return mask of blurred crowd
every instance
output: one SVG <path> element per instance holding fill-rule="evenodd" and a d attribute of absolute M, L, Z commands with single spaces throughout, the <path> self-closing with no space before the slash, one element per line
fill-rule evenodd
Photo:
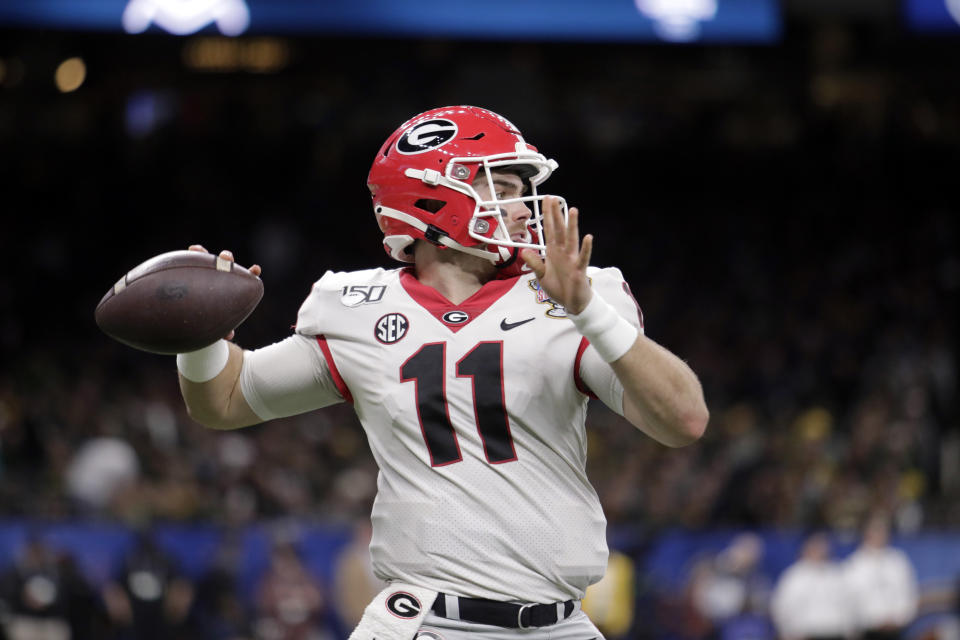
<path fill-rule="evenodd" d="M 226 528 L 202 568 L 186 566 L 183 550 L 174 553 L 173 539 L 147 527 L 132 528 L 113 541 L 120 547 L 110 570 L 96 578 L 81 568 L 86 551 L 63 545 L 63 533 L 32 527 L 0 572 L 0 638 L 7 640 L 146 640 L 164 638 L 181 640 L 333 640 L 347 636 L 372 598 L 386 585 L 373 575 L 368 558 L 369 524 L 360 520 L 335 544 L 329 571 L 320 570 L 306 558 L 312 552 L 303 529 L 290 523 L 271 528 L 262 564 L 251 572 L 250 549 L 241 530 Z M 921 583 L 911 556 L 891 540 L 893 523 L 888 514 L 875 511 L 850 538 L 817 528 L 790 541 L 744 529 L 734 533 L 722 547 L 705 541 L 676 567 L 679 581 L 656 585 L 642 555 L 613 548 L 605 578 L 589 588 L 582 606 L 609 640 L 956 640 L 960 635 L 960 580 Z M 200 543 L 197 531 L 180 530 L 180 545 Z M 938 552 L 955 555 L 960 545 L 954 540 Z"/>
<path fill-rule="evenodd" d="M 246 586 L 241 579 L 235 538 L 225 539 L 213 565 L 201 574 L 187 572 L 172 554 L 163 549 L 150 532 L 142 529 L 116 568 L 101 581 L 91 580 L 80 572 L 74 555 L 31 534 L 0 578 L 0 638 L 15 640 L 252 640 L 333 640 L 345 637 L 356 620 L 335 611 L 348 612 L 349 595 L 333 598 L 329 587 L 305 566 L 294 539 L 273 541 L 267 565 Z"/>
<path fill-rule="evenodd" d="M 855 535 L 853 548 L 844 555 L 837 552 L 837 537 L 819 528 L 800 538 L 796 545 L 796 554 L 779 572 L 771 572 L 766 562 L 769 552 L 764 538 L 752 532 L 739 533 L 716 553 L 701 552 L 693 558 L 682 587 L 669 596 L 655 595 L 658 630 L 646 637 L 694 638 L 716 640 L 780 640 L 897 640 L 907 637 L 952 638 L 959 632 L 956 594 L 922 588 L 909 555 L 891 543 L 891 521 L 886 513 L 872 513 Z M 931 625 L 917 626 L 916 621 L 933 612 L 940 614 Z"/>
<path fill-rule="evenodd" d="M 780 527 L 824 526 L 850 532 L 875 508 L 893 512 L 900 531 L 915 532 L 922 526 L 956 525 L 960 520 L 957 498 L 957 356 L 950 309 L 954 309 L 956 257 L 938 245 L 945 236 L 954 236 L 955 223 L 943 216 L 917 220 L 884 249 L 872 246 L 864 236 L 817 237 L 819 245 L 792 249 L 737 246 L 719 278 L 733 276 L 736 284 L 672 287 L 683 275 L 633 288 L 670 308 L 663 321 L 673 326 L 660 327 L 658 316 L 648 312 L 647 334 L 676 345 L 702 378 L 711 410 L 711 425 L 703 441 L 679 451 L 665 451 L 629 432 L 609 413 L 596 412 L 591 454 L 593 476 L 614 519 L 644 522 L 651 526 L 772 525 Z"/>
<path fill-rule="evenodd" d="M 9 267 L 0 281 L 0 514 L 40 520 L 105 519 L 140 528 L 157 521 L 210 522 L 233 528 L 278 517 L 355 523 L 366 515 L 376 487 L 376 470 L 358 423 L 346 404 L 229 433 L 205 430 L 185 416 L 172 359 L 133 352 L 96 332 L 93 307 L 117 276 L 150 255 L 197 242 L 234 250 L 239 262 L 263 264 L 266 298 L 238 333 L 237 343 L 252 348 L 287 336 L 299 302 L 324 270 L 388 265 L 362 184 L 373 153 L 401 120 L 425 108 L 452 102 L 481 103 L 505 114 L 562 167 L 548 184 L 584 210 L 582 226 L 597 237 L 594 263 L 621 267 L 644 312 L 647 334 L 687 360 L 704 384 L 712 419 L 703 441 L 677 451 L 654 444 L 600 405 L 590 409 L 589 472 L 612 524 L 651 535 L 671 527 L 779 527 L 853 532 L 878 509 L 890 515 L 896 532 L 960 526 L 960 420 L 957 402 L 957 292 L 960 282 L 955 166 L 960 140 L 960 80 L 937 63 L 945 48 L 835 26 L 800 34 L 783 49 L 666 50 L 608 45 L 585 50 L 577 46 L 340 41 L 295 43 L 290 68 L 274 76 L 196 73 L 180 69 L 175 42 L 148 39 L 98 45 L 79 36 L 49 38 L 50 52 L 84 51 L 95 71 L 85 89 L 65 97 L 32 83 L 30 62 L 55 57 L 25 45 L 27 74 L 21 87 L 4 87 L 0 107 L 0 169 L 18 188 L 5 195 L 9 216 L 0 243 Z M 205 586 L 177 586 L 170 569 L 158 569 L 170 586 L 164 615 L 191 620 Z M 113 619 L 135 619 L 129 585 L 99 593 Z M 291 556 L 278 551 L 274 594 L 299 577 Z M 325 595 L 301 584 L 296 601 L 313 612 Z M 70 566 L 56 565 L 58 579 L 72 581 Z M 110 55 L 119 44 L 131 49 L 120 61 Z M 50 562 L 39 549 L 29 562 Z"/>

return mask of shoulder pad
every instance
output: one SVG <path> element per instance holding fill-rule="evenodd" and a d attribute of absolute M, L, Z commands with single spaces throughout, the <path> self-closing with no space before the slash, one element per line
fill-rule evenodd
<path fill-rule="evenodd" d="M 368 294 L 373 289 L 384 291 L 387 285 L 396 282 L 399 269 L 390 269 L 377 268 L 364 270 L 344 272 L 327 271 L 321 278 L 314 283 L 309 294 L 302 304 L 298 313 L 296 328 L 297 333 L 308 335 L 316 335 L 325 334 L 329 329 L 334 317 L 339 309 L 344 309 L 357 305 L 343 303 L 342 300 L 349 295 L 355 298 Z"/>

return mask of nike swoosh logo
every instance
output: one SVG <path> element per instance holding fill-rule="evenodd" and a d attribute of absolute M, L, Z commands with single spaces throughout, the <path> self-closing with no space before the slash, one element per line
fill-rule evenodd
<path fill-rule="evenodd" d="M 521 321 L 511 323 L 506 320 L 507 319 L 503 319 L 500 324 L 500 328 L 504 331 L 507 331 L 513 329 L 529 322 L 533 321 L 535 318 L 532 317 Z"/>

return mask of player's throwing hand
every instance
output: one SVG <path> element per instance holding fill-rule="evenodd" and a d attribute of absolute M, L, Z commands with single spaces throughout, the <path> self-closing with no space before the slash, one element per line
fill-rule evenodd
<path fill-rule="evenodd" d="M 586 274 L 592 251 L 593 235 L 584 236 L 581 246 L 578 223 L 579 210 L 575 207 L 569 209 L 569 214 L 565 223 L 559 198 L 549 197 L 544 200 L 543 217 L 546 259 L 541 259 L 533 250 L 524 250 L 521 255 L 526 264 L 534 271 L 541 286 L 551 298 L 565 307 L 568 312 L 576 314 L 583 310 L 590 300 L 592 293 Z"/>
<path fill-rule="evenodd" d="M 217 255 L 223 260 L 233 262 L 234 258 L 233 253 L 229 250 L 223 250 Z M 260 266 L 254 263 L 248 270 L 255 276 L 259 277 L 261 276 L 262 270 Z M 199 244 L 194 244 L 187 247 L 191 251 L 209 253 L 206 248 Z M 228 335 L 223 337 L 227 340 L 232 340 L 235 336 L 235 330 L 231 330 Z"/>

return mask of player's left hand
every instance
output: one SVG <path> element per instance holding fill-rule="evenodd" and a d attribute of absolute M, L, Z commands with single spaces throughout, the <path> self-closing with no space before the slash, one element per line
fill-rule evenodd
<path fill-rule="evenodd" d="M 561 304 L 569 312 L 575 314 L 580 313 L 590 301 L 592 293 L 586 273 L 592 250 L 593 236 L 588 234 L 580 242 L 577 207 L 570 208 L 566 225 L 559 199 L 551 197 L 543 201 L 543 219 L 546 253 L 545 261 L 534 251 L 525 249 L 521 253 L 522 259 L 534 272 L 542 288 L 555 301 Z"/>
<path fill-rule="evenodd" d="M 218 254 L 221 259 L 232 262 L 234 261 L 234 257 L 232 251 L 228 250 L 223 250 Z M 209 253 L 209 251 L 203 246 L 199 244 L 193 244 L 188 247 L 188 250 L 205 253 Z M 262 270 L 260 266 L 255 264 L 248 268 L 251 273 L 259 278 L 261 276 Z M 228 335 L 224 337 L 228 341 L 233 339 L 235 336 L 235 330 L 231 330 Z"/>

